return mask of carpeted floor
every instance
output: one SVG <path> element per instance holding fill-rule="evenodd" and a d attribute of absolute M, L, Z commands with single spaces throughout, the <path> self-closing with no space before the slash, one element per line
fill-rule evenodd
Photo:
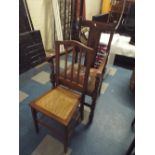
<path fill-rule="evenodd" d="M 134 136 L 134 133 L 131 128 L 131 123 L 134 117 L 134 98 L 133 94 L 129 91 L 129 81 L 131 74 L 131 70 L 126 69 L 114 66 L 110 71 L 108 76 L 106 76 L 102 86 L 102 94 L 98 99 L 93 123 L 90 127 L 86 127 L 87 119 L 89 112 L 88 108 L 85 108 L 85 118 L 81 125 L 78 126 L 75 131 L 70 143 L 69 148 L 67 155 L 124 155 L 126 151 Z M 20 139 L 20 146 L 19 155 L 63 155 L 63 147 L 62 143 L 55 138 L 46 128 L 40 126 L 40 133 L 37 135 L 35 132 L 32 120 L 32 117 L 30 109 L 29 104 L 32 100 L 39 96 L 51 88 L 49 77 L 50 73 L 49 64 L 45 63 L 32 69 L 25 73 L 20 75 L 20 80 L 19 78 L 20 86 L 20 90 L 19 119 L 20 131 L 19 135 Z"/>

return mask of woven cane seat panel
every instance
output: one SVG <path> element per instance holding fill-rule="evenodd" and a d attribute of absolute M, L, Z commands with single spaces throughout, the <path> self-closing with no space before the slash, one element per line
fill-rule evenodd
<path fill-rule="evenodd" d="M 46 94 L 38 100 L 35 103 L 36 106 L 46 111 L 62 122 L 64 124 L 66 124 L 76 109 L 79 103 L 80 95 L 71 91 L 71 90 L 61 87 L 57 87 Z"/>

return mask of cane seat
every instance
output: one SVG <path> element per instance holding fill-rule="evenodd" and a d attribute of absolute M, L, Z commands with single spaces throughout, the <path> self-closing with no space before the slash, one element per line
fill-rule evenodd
<path fill-rule="evenodd" d="M 35 101 L 33 102 L 33 106 L 39 110 L 41 112 L 45 112 L 49 115 L 54 119 L 65 125 L 69 124 L 68 123 L 71 119 L 78 106 L 80 97 L 80 94 L 77 93 L 69 90 L 69 89 L 62 87 L 58 87 L 46 93 L 41 97 Z"/>

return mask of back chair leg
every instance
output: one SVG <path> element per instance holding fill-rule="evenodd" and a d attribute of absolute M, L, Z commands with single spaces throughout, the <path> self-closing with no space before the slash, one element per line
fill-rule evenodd
<path fill-rule="evenodd" d="M 39 128 L 37 120 L 37 111 L 33 108 L 31 106 L 31 110 L 33 119 L 36 132 L 37 133 L 39 133 Z"/>
<path fill-rule="evenodd" d="M 101 92 L 102 84 L 101 82 L 100 87 L 98 92 L 98 96 L 100 96 Z"/>
<path fill-rule="evenodd" d="M 91 124 L 93 120 L 94 116 L 94 114 L 96 103 L 96 97 L 95 97 L 92 102 L 90 116 L 89 114 L 89 119 L 88 124 Z"/>
<path fill-rule="evenodd" d="M 91 112 L 90 112 L 88 124 L 91 124 L 93 120 L 94 114 L 94 109 L 95 108 L 91 107 Z"/>
<path fill-rule="evenodd" d="M 85 99 L 85 95 L 82 95 L 81 99 L 80 103 L 81 101 L 80 108 L 81 122 L 84 118 L 84 105 Z"/>
<path fill-rule="evenodd" d="M 103 82 L 106 69 L 107 68 L 105 68 L 102 75 L 102 80 L 100 81 L 100 85 L 98 95 L 99 97 L 101 93 L 102 84 Z"/>
<path fill-rule="evenodd" d="M 80 111 L 81 115 L 80 113 L 81 117 L 81 122 L 84 118 L 84 104 L 81 104 Z"/>
<path fill-rule="evenodd" d="M 56 87 L 55 86 L 55 82 L 54 69 L 54 62 L 53 61 L 55 60 L 52 60 L 50 64 L 51 64 L 50 68 L 51 66 L 51 72 L 50 79 L 52 84 L 52 88 Z"/>
<path fill-rule="evenodd" d="M 52 88 L 56 87 L 55 86 L 55 81 L 53 73 L 51 73 L 50 78 L 52 84 Z"/>

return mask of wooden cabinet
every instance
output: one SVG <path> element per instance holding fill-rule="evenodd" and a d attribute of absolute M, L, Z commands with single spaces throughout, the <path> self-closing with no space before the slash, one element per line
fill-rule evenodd
<path fill-rule="evenodd" d="M 40 33 L 40 31 L 33 31 L 29 32 L 21 33 L 19 37 L 19 72 L 22 73 L 34 67 L 39 64 L 40 64 L 45 61 L 45 57 L 46 57 L 42 41 Z"/>

